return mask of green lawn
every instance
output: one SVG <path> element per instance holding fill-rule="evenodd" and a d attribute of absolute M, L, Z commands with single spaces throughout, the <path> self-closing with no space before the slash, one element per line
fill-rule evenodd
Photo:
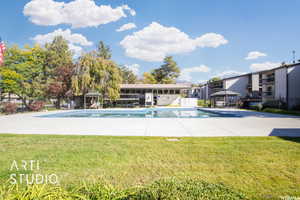
<path fill-rule="evenodd" d="M 58 136 L 36 135 L 0 135 L 0 180 L 5 183 L 12 171 L 8 171 L 13 160 L 39 160 L 41 171 L 37 173 L 49 174 L 54 173 L 58 175 L 62 185 L 73 184 L 82 180 L 89 181 L 100 180 L 122 188 L 143 184 L 148 184 L 158 179 L 171 177 L 184 178 L 196 178 L 212 183 L 222 183 L 238 191 L 242 191 L 251 199 L 275 199 L 281 196 L 300 196 L 300 139 L 285 139 L 274 137 L 242 137 L 198 138 L 183 138 L 179 141 L 168 141 L 164 138 L 154 137 L 112 137 L 90 136 Z"/>

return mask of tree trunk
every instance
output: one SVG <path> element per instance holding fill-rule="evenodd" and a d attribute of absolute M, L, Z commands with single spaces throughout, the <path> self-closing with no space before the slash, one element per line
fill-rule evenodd
<path fill-rule="evenodd" d="M 61 107 L 61 97 L 58 97 L 57 100 L 56 105 L 56 109 L 60 109 Z"/>
<path fill-rule="evenodd" d="M 18 96 L 21 98 L 22 102 L 25 107 L 26 110 L 30 110 L 29 105 L 30 104 L 27 104 L 26 98 Z"/>

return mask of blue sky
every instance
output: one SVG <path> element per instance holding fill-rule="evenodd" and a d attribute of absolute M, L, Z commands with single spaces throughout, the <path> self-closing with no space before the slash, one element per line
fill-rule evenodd
<path fill-rule="evenodd" d="M 180 80 L 185 81 L 200 82 L 215 76 L 226 76 L 274 67 L 284 61 L 288 63 L 292 61 L 292 51 L 296 50 L 296 57 L 300 60 L 300 0 L 277 1 L 271 0 L 191 0 L 185 1 L 175 0 L 66 0 L 9 0 L 1 4 L 0 35 L 5 42 L 19 45 L 39 43 L 43 44 L 56 34 L 62 34 L 67 36 L 71 46 L 77 53 L 93 49 L 98 41 L 102 40 L 112 48 L 113 58 L 117 63 L 126 65 L 140 75 L 145 71 L 149 71 L 161 65 L 163 56 L 172 55 L 177 62 L 183 72 Z M 118 32 L 117 29 L 128 23 L 134 24 L 136 28 Z"/>

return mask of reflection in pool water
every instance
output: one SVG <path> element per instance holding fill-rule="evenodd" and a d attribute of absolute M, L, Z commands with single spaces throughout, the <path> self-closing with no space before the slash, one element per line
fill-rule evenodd
<path fill-rule="evenodd" d="M 119 110 L 115 109 L 107 110 L 83 110 L 73 111 L 61 113 L 51 114 L 39 116 L 45 118 L 199 118 L 222 117 L 237 117 L 231 114 L 223 114 L 214 112 L 210 112 L 202 110 L 195 108 L 144 108 L 146 109 Z"/>

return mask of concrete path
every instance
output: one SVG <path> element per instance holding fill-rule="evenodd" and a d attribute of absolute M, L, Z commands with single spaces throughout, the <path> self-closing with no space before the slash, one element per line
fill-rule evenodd
<path fill-rule="evenodd" d="M 242 117 L 234 118 L 158 118 L 42 118 L 36 117 L 44 114 L 57 113 L 57 112 L 34 113 L 18 114 L 5 116 L 5 115 L 0 116 L 0 133 L 29 134 L 50 134 L 73 135 L 101 135 L 124 136 L 139 136 L 192 137 L 205 137 L 228 136 L 285 136 L 300 137 L 300 118 L 291 116 L 284 115 L 266 114 L 255 112 L 227 109 L 209 109 L 217 112 L 221 112 L 238 114 Z M 60 112 L 70 112 L 68 111 L 57 111 Z"/>

